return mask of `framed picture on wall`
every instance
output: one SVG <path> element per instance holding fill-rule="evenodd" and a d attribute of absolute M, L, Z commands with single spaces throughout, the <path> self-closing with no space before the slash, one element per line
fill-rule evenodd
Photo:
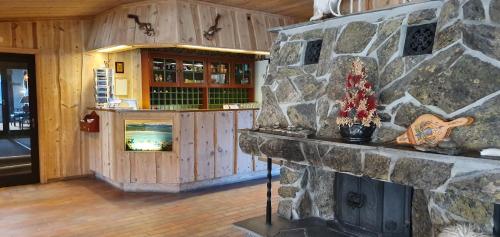
<path fill-rule="evenodd" d="M 115 72 L 118 73 L 124 73 L 124 62 L 115 62 Z"/>

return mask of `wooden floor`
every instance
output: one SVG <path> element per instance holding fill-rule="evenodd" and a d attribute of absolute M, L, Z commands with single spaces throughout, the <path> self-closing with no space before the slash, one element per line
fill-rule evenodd
<path fill-rule="evenodd" d="M 207 190 L 179 194 L 127 193 L 122 192 L 98 180 L 87 178 L 83 179 L 39 185 L 33 185 L 4 188 L 0 188 L 0 237 L 65 236 L 87 236 L 92 237 L 121 236 L 166 236 L 179 237 L 212 236 L 216 237 L 231 236 L 245 236 L 242 232 L 233 227 L 232 223 L 252 217 L 265 214 L 266 186 L 262 181 L 229 186 Z M 277 206 L 277 188 L 280 182 L 273 182 L 274 211 Z"/>

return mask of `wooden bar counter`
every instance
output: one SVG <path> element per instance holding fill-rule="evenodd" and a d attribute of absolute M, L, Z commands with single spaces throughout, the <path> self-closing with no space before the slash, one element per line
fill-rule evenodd
<path fill-rule="evenodd" d="M 266 163 L 242 152 L 238 145 L 238 129 L 251 128 L 254 123 L 257 110 L 181 110 L 177 111 L 165 110 L 143 110 L 97 109 L 91 108 L 88 112 L 96 111 L 99 116 L 100 131 L 96 133 L 82 132 L 84 150 L 90 161 L 90 169 L 95 173 L 96 177 L 103 180 L 124 191 L 138 191 L 177 192 L 211 186 L 232 183 L 259 178 L 266 176 Z M 125 146 L 125 120 L 150 120 L 172 122 L 172 151 L 163 152 L 148 152 L 126 151 Z M 273 172 L 278 173 L 277 169 Z"/>

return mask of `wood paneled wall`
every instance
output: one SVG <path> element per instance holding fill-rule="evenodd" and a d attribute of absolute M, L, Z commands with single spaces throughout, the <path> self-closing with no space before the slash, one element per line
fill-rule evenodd
<path fill-rule="evenodd" d="M 91 26 L 90 21 L 82 20 L 49 20 L 29 22 L 0 22 L 0 52 L 32 53 L 36 55 L 38 113 L 41 178 L 42 183 L 52 179 L 88 174 L 88 162 L 81 157 L 81 141 L 78 121 L 86 111 L 87 107 L 93 104 L 93 80 L 92 69 L 94 63 L 100 61 L 97 54 L 85 53 L 85 34 Z"/>
<path fill-rule="evenodd" d="M 138 105 L 142 105 L 142 88 L 141 53 L 140 49 L 135 49 L 129 51 L 114 53 L 107 54 L 107 59 L 111 68 L 114 68 L 116 62 L 124 62 L 124 73 L 115 73 L 115 79 L 123 79 L 127 81 L 127 96 L 117 96 L 122 99 L 126 98 L 130 98 L 137 99 Z"/>
<path fill-rule="evenodd" d="M 269 51 L 274 35 L 266 31 L 270 28 L 292 24 L 294 22 L 292 18 L 260 12 L 252 11 L 191 0 L 156 0 L 142 3 L 123 5 L 98 15 L 95 19 L 88 43 L 88 49 L 97 49 L 117 45 L 135 45 L 148 47 L 183 44 L 235 49 Z M 151 23 L 157 34 L 151 37 L 145 35 L 131 19 L 127 18 L 128 13 L 138 15 L 141 21 Z M 213 25 L 216 14 L 221 14 L 219 25 L 222 29 L 218 32 L 213 40 L 208 40 L 203 37 L 203 32 Z"/>

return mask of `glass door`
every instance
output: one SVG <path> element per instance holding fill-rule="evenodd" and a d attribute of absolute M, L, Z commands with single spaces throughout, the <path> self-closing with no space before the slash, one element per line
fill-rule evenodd
<path fill-rule="evenodd" d="M 38 142 L 36 120 L 35 60 L 33 55 L 4 54 L 0 53 L 0 96 L 1 100 L 0 127 L 0 187 L 7 186 L 34 183 L 39 182 Z"/>
<path fill-rule="evenodd" d="M 183 76 L 184 84 L 201 84 L 205 82 L 204 79 L 204 63 L 203 61 L 195 60 L 183 60 Z"/>
<path fill-rule="evenodd" d="M 235 80 L 236 84 L 241 85 L 251 85 L 252 81 L 252 73 L 250 64 L 244 63 L 236 63 L 234 67 L 235 72 L 234 70 Z"/>

